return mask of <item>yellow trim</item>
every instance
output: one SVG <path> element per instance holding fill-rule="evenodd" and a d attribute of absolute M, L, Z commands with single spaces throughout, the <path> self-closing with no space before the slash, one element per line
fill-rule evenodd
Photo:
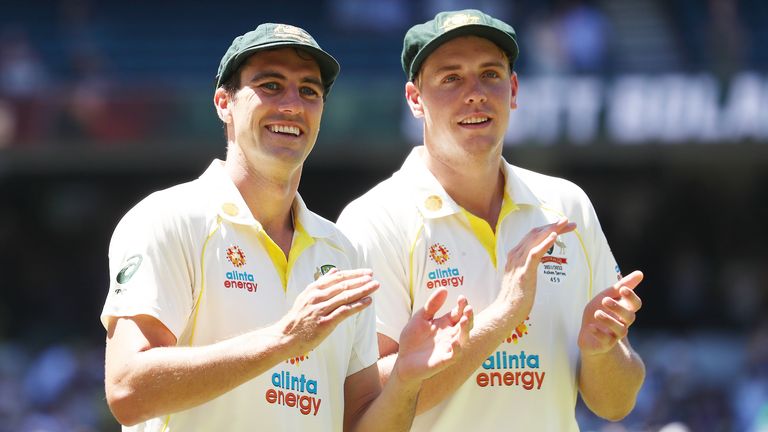
<path fill-rule="evenodd" d="M 222 218 L 218 215 L 216 225 L 208 235 L 204 243 L 201 254 L 201 288 L 195 303 L 194 310 L 193 321 L 188 344 L 191 346 L 193 342 L 195 333 L 200 302 L 205 289 L 205 255 L 208 243 L 212 237 L 219 229 L 221 225 Z"/>
<path fill-rule="evenodd" d="M 170 419 L 170 415 L 167 415 L 164 422 L 163 426 L 160 432 L 165 432 L 167 429 Z"/>
<path fill-rule="evenodd" d="M 423 222 L 415 236 L 409 251 L 409 295 L 411 303 L 411 310 L 413 310 L 414 301 L 413 276 L 413 263 L 415 246 L 418 239 L 424 227 Z"/>
<path fill-rule="evenodd" d="M 496 247 L 497 241 L 496 234 L 503 219 L 512 212 L 520 209 L 505 192 L 495 229 L 492 230 L 488 222 L 463 208 L 461 210 L 467 219 L 472 230 L 475 236 L 488 253 L 494 267 L 497 267 Z"/>
<path fill-rule="evenodd" d="M 303 251 L 312 245 L 316 241 L 307 232 L 298 220 L 294 219 L 294 229 L 295 235 L 292 241 L 287 260 L 283 251 L 269 236 L 263 229 L 259 229 L 259 238 L 274 266 L 281 280 L 284 292 L 287 291 L 287 287 L 288 277 L 296 261 Z"/>
<path fill-rule="evenodd" d="M 591 299 L 593 295 L 593 277 L 592 273 L 591 260 L 590 258 L 582 237 L 577 227 L 573 232 L 577 237 L 580 243 L 580 245 L 586 258 L 586 262 L 588 269 L 589 273 L 589 277 L 588 298 Z M 565 214 L 553 209 L 541 206 L 538 207 L 543 210 L 552 212 L 562 217 L 565 217 Z"/>

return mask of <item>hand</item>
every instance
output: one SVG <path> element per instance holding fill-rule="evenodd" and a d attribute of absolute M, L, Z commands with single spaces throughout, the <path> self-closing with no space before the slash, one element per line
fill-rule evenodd
<path fill-rule="evenodd" d="M 401 333 L 398 356 L 391 376 L 395 376 L 404 381 L 422 381 L 445 369 L 458 359 L 461 350 L 468 342 L 473 319 L 473 310 L 464 296 L 459 296 L 456 306 L 449 312 L 438 318 L 433 317 L 445 302 L 448 294 L 446 288 L 438 288 L 429 298 L 422 309 L 416 312 Z"/>
<path fill-rule="evenodd" d="M 545 253 L 554 243 L 558 235 L 573 231 L 576 227 L 576 223 L 569 223 L 567 218 L 562 218 L 555 223 L 534 228 L 508 253 L 501 289 L 496 300 L 501 302 L 503 307 L 516 316 L 524 318 L 529 315 L 535 298 L 537 278 L 537 270 L 541 260 Z"/>
<path fill-rule="evenodd" d="M 629 328 L 635 320 L 636 312 L 640 309 L 642 302 L 634 291 L 635 287 L 643 280 L 643 274 L 639 271 L 635 271 L 600 293 L 586 305 L 583 314 L 582 324 L 578 340 L 578 345 L 583 355 L 594 355 L 606 353 L 614 347 L 618 341 L 626 336 Z"/>
<path fill-rule="evenodd" d="M 293 340 L 293 348 L 289 354 L 293 356 L 302 355 L 310 351 L 322 342 L 335 328 L 342 321 L 368 307 L 372 302 L 370 295 L 379 288 L 379 282 L 372 278 L 372 271 L 368 269 L 361 269 L 341 271 L 334 268 L 307 287 L 296 299 L 291 310 L 278 322 L 277 327 L 282 334 Z"/>

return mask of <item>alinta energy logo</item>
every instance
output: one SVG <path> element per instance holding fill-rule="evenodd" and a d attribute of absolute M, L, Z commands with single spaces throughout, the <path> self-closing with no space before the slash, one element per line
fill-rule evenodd
<path fill-rule="evenodd" d="M 285 363 L 298 366 L 302 362 L 309 359 L 309 353 L 305 353 L 304 355 L 296 356 L 297 357 L 292 357 L 286 360 L 285 359 Z"/>
<path fill-rule="evenodd" d="M 253 274 L 243 271 L 234 270 L 226 272 L 223 284 L 224 288 L 231 289 L 238 289 L 252 293 L 257 291 L 258 284 L 255 281 Z M 226 249 L 226 258 L 236 269 L 244 267 L 246 263 L 246 258 L 245 254 L 239 246 L 233 245 Z"/>
<path fill-rule="evenodd" d="M 449 266 L 444 268 L 438 267 L 428 273 L 428 280 L 425 285 L 427 289 L 437 288 L 442 286 L 449 287 L 447 286 L 457 287 L 463 285 L 464 276 L 460 272 L 458 268 Z M 430 259 L 439 266 L 446 264 L 450 259 L 450 252 L 447 247 L 439 243 L 435 243 L 429 247 L 428 254 Z"/>
<path fill-rule="evenodd" d="M 543 384 L 546 372 L 540 370 L 540 362 L 539 355 L 534 353 L 527 353 L 522 350 L 517 353 L 511 353 L 500 349 L 487 358 L 481 365 L 482 371 L 477 373 L 475 381 L 480 388 L 493 387 L 519 387 L 527 391 L 541 389 Z"/>
<path fill-rule="evenodd" d="M 528 317 L 514 329 L 510 336 L 506 338 L 504 342 L 509 343 L 517 344 L 524 336 L 528 334 L 528 330 L 531 325 L 530 322 L 530 317 Z"/>
<path fill-rule="evenodd" d="M 271 379 L 271 383 L 273 387 L 267 389 L 265 396 L 267 403 L 295 409 L 302 415 L 317 415 L 319 411 L 321 403 L 321 399 L 317 396 L 318 392 L 318 381 L 307 377 L 303 373 L 299 376 L 294 375 L 289 371 L 282 370 L 273 373 Z"/>

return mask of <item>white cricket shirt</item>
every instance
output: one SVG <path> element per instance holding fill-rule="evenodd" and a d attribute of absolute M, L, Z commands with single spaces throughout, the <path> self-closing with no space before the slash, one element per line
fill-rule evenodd
<path fill-rule="evenodd" d="M 422 307 L 434 288 L 440 286 L 448 287 L 449 297 L 439 314 L 445 313 L 454 305 L 459 294 L 465 295 L 478 314 L 494 301 L 500 289 L 507 254 L 532 228 L 555 222 L 564 215 L 577 224 L 576 231 L 559 236 L 538 268 L 536 297 L 531 314 L 469 378 L 455 393 L 433 409 L 416 417 L 413 427 L 415 431 L 473 431 L 507 430 L 564 432 L 578 430 L 574 412 L 577 395 L 578 336 L 583 309 L 592 296 L 617 282 L 619 271 L 588 198 L 580 188 L 566 180 L 545 176 L 504 163 L 505 195 L 498 223 L 494 230 L 483 220 L 471 214 L 455 203 L 425 166 L 420 155 L 422 148 L 416 147 L 399 171 L 348 206 L 340 217 L 338 225 L 358 248 L 363 259 L 382 285 L 375 298 L 378 332 L 398 341 L 400 333 L 414 311 Z"/>
<path fill-rule="evenodd" d="M 109 252 L 111 285 L 101 317 L 106 328 L 109 318 L 145 314 L 157 318 L 176 336 L 179 346 L 206 345 L 270 325 L 283 316 L 306 286 L 333 267 L 348 269 L 360 267 L 356 252 L 334 225 L 308 210 L 298 194 L 293 205 L 295 232 L 288 259 L 267 235 L 252 215 L 234 184 L 225 172 L 221 161 L 214 161 L 200 179 L 152 194 L 127 213 L 115 230 Z M 290 359 L 227 393 L 196 408 L 154 419 L 123 431 L 223 431 L 284 430 L 338 431 L 342 429 L 344 404 L 343 388 L 346 377 L 373 364 L 377 358 L 374 313 L 371 307 L 341 323 L 317 348 L 298 358 Z"/>

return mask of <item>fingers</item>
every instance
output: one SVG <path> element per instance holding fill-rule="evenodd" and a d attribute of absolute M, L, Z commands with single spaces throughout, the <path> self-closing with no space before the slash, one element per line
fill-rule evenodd
<path fill-rule="evenodd" d="M 310 302 L 315 303 L 319 303 L 335 297 L 345 292 L 359 288 L 367 284 L 373 280 L 372 274 L 364 272 L 349 272 L 339 271 L 330 278 L 316 285 L 314 291 L 310 292 L 311 298 Z"/>
<path fill-rule="evenodd" d="M 344 304 L 334 309 L 320 320 L 326 322 L 330 322 L 338 320 L 339 322 L 355 314 L 360 312 L 372 304 L 372 298 L 368 296 L 347 304 Z"/>
<path fill-rule="evenodd" d="M 373 273 L 371 269 L 365 269 L 339 270 L 337 268 L 333 268 L 327 273 L 318 279 L 311 285 L 320 289 L 326 289 L 346 280 L 364 277 L 365 276 L 372 277 Z"/>
<path fill-rule="evenodd" d="M 448 292 L 446 288 L 440 288 L 435 290 L 430 296 L 427 300 L 422 309 L 423 318 L 430 321 L 443 305 L 448 295 Z"/>
<path fill-rule="evenodd" d="M 464 314 L 464 309 L 468 306 L 468 302 L 467 298 L 463 295 L 459 295 L 457 301 L 457 305 L 451 310 L 450 319 L 451 323 L 454 324 L 458 323 L 458 322 Z"/>
<path fill-rule="evenodd" d="M 352 304 L 374 293 L 380 286 L 379 282 L 370 278 L 369 280 L 361 285 L 355 284 L 349 286 L 342 281 L 343 289 L 332 288 L 335 295 L 317 304 L 322 315 L 329 315 L 335 310 L 343 306 Z"/>
<path fill-rule="evenodd" d="M 568 222 L 568 218 L 561 218 L 557 222 L 532 229 L 508 254 L 505 271 L 509 271 L 513 268 L 515 263 L 519 264 L 523 262 L 538 262 L 546 252 L 554 243 L 558 235 L 564 234 L 572 231 L 576 229 L 576 223 Z"/>

